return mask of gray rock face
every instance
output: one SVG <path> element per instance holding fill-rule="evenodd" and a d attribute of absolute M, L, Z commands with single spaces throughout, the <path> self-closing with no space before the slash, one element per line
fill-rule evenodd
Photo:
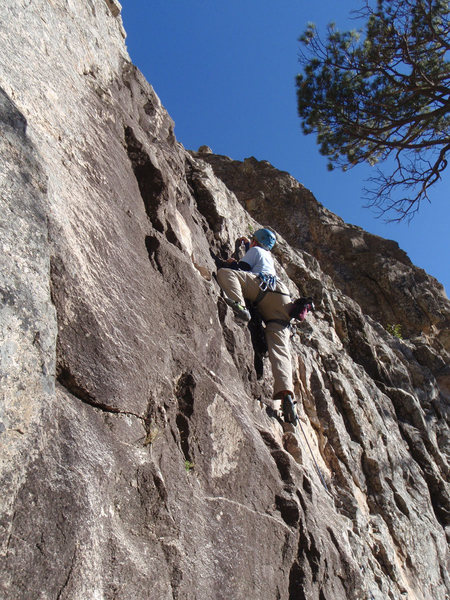
<path fill-rule="evenodd" d="M 18 534 L 15 525 L 17 510 L 17 494 L 22 487 L 27 485 L 29 470 L 39 454 L 42 423 L 46 421 L 45 410 L 55 391 L 55 366 L 56 314 L 50 298 L 50 252 L 47 234 L 46 180 L 40 156 L 26 135 L 26 118 L 0 88 L 0 154 L 1 208 L 0 221 L 1 241 L 0 298 L 0 339 L 1 355 L 0 370 L 1 392 L 0 417 L 0 468 L 2 493 L 0 523 L 1 548 L 2 558 L 12 549 L 12 556 L 22 552 L 13 550 L 15 538 Z M 29 539 L 18 540 L 30 559 Z M 2 572 L 2 581 L 10 583 L 12 572 Z M 19 597 L 16 590 L 12 595 Z"/>
<path fill-rule="evenodd" d="M 204 151 L 189 155 L 174 137 L 173 124 L 150 86 L 130 63 L 124 46 L 119 4 L 113 0 L 6 1 L 0 33 L 1 213 L 1 345 L 2 401 L 1 407 L 0 594 L 5 600 L 168 599 L 391 600 L 444 600 L 449 589 L 445 529 L 449 525 L 448 468 L 448 301 L 438 283 L 414 266 L 394 244 L 348 226 L 323 208 L 289 176 L 253 159 L 239 164 Z M 234 251 L 234 239 L 262 223 L 274 226 L 278 233 L 277 269 L 292 292 L 313 295 L 320 309 L 301 328 L 291 347 L 302 429 L 291 430 L 265 411 L 271 388 L 270 365 L 253 350 L 250 330 L 237 323 L 219 293 L 211 251 L 222 258 Z M 382 292 L 362 274 L 364 264 L 379 279 Z M 387 323 L 403 325 L 403 340 L 386 331 Z"/>

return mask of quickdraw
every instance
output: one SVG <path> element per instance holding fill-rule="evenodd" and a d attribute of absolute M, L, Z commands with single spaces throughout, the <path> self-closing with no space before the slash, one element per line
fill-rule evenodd
<path fill-rule="evenodd" d="M 276 290 L 277 280 L 276 276 L 263 273 L 260 273 L 258 276 L 260 280 L 261 281 L 259 286 L 262 291 L 264 292 L 268 291 L 272 291 L 272 292 Z"/>

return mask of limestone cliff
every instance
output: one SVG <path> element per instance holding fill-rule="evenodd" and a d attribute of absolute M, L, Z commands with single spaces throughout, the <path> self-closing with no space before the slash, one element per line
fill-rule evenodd
<path fill-rule="evenodd" d="M 0 67 L 1 295 L 1 405 L 0 596 L 6 600 L 212 600 L 386 600 L 445 600 L 448 590 L 446 528 L 449 524 L 448 464 L 449 304 L 440 285 L 417 267 L 393 244 L 346 224 L 318 204 L 312 195 L 290 176 L 254 159 L 238 162 L 204 153 L 189 153 L 175 140 L 172 122 L 154 92 L 128 58 L 117 0 L 5 0 L 2 10 Z M 264 357 L 262 371 L 256 369 L 249 329 L 237 323 L 219 294 L 211 251 L 222 258 L 234 251 L 234 239 L 261 224 L 273 226 L 280 240 L 276 252 L 278 272 L 294 294 L 314 295 L 319 311 L 300 327 L 292 348 L 302 431 L 287 431 L 261 401 L 270 399 L 270 367 Z M 403 340 L 387 332 L 388 324 L 401 324 Z"/>

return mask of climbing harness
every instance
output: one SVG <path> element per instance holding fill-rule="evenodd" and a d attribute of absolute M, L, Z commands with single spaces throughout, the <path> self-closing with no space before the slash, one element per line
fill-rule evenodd
<path fill-rule="evenodd" d="M 260 289 L 256 298 L 252 303 L 255 307 L 259 304 L 266 295 L 266 294 L 270 292 L 279 294 L 290 297 L 290 294 L 281 291 L 276 289 L 277 283 L 277 278 L 274 276 L 262 273 L 257 276 L 260 280 L 259 288 Z"/>
<path fill-rule="evenodd" d="M 266 295 L 269 292 L 276 292 L 276 286 L 277 282 L 275 276 L 262 273 L 258 275 L 260 281 L 259 288 L 260 288 L 256 299 L 251 303 L 256 307 Z"/>
<path fill-rule="evenodd" d="M 288 321 L 280 319 L 269 319 L 265 321 L 266 326 L 269 323 L 276 323 L 282 326 L 283 328 L 292 327 L 292 325 L 290 321 Z"/>

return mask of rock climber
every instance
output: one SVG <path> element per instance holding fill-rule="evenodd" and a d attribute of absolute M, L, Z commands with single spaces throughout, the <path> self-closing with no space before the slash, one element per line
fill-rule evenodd
<path fill-rule="evenodd" d="M 250 242 L 247 238 L 240 238 L 237 242 L 245 245 L 247 251 L 241 260 L 230 259 L 217 271 L 217 280 L 225 295 L 225 300 L 232 309 L 238 319 L 247 322 L 252 318 L 245 304 L 246 300 L 256 306 L 265 324 L 265 336 L 274 379 L 273 400 L 280 400 L 283 417 L 286 422 L 296 424 L 297 420 L 293 387 L 292 371 L 290 351 L 290 323 L 292 319 L 304 320 L 308 311 L 315 309 L 311 298 L 302 298 L 292 301 L 288 289 L 277 277 L 271 251 L 276 242 L 276 235 L 268 228 L 256 230 Z"/>

